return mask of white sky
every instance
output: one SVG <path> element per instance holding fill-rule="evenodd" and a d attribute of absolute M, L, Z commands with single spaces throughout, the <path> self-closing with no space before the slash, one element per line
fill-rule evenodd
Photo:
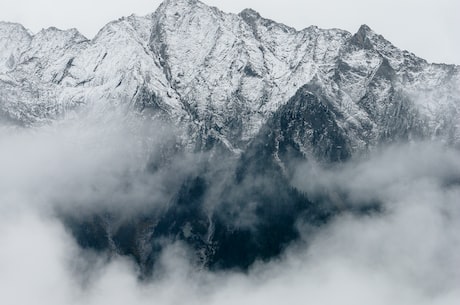
<path fill-rule="evenodd" d="M 323 28 L 341 28 L 354 33 L 363 22 L 402 49 L 406 49 L 429 61 L 460 64 L 460 1 L 455 0 L 293 0 L 269 1 L 265 0 L 203 0 L 207 4 L 219 7 L 223 11 L 236 13 L 247 7 L 253 8 L 263 16 L 300 29 L 313 24 Z M 160 4 L 161 0 L 0 0 L 0 20 L 18 22 L 35 32 L 50 26 L 54 26 L 64 29 L 75 27 L 88 37 L 93 37 L 100 28 L 110 21 L 132 13 L 143 15 L 153 12 Z"/>

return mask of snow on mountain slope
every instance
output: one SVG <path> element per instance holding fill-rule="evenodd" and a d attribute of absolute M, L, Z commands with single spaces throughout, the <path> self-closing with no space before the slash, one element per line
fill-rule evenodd
<path fill-rule="evenodd" d="M 281 109 L 306 83 L 320 89 L 316 94 L 324 95 L 328 107 L 334 114 L 337 125 L 348 137 L 350 150 L 358 150 L 404 133 L 408 137 L 439 137 L 447 142 L 459 144 L 460 138 L 459 100 L 460 74 L 458 66 L 430 64 L 410 53 L 399 49 L 364 25 L 354 35 L 338 29 L 323 30 L 313 26 L 300 31 L 264 18 L 249 8 L 237 15 L 225 13 L 194 0 L 165 0 L 153 14 L 144 17 L 130 16 L 109 23 L 90 41 L 73 29 L 65 31 L 50 28 L 33 35 L 18 24 L 0 23 L 0 116 L 16 124 L 31 125 L 71 114 L 73 110 L 92 105 L 102 114 L 107 107 L 132 108 L 150 115 L 160 115 L 185 128 L 184 143 L 202 150 L 217 141 L 234 152 L 243 151 L 272 115 Z"/>
<path fill-rule="evenodd" d="M 32 38 L 30 33 L 21 25 L 12 23 L 0 22 L 0 73 L 4 73 L 13 69 L 16 67 L 18 60 L 22 53 L 30 44 Z"/>

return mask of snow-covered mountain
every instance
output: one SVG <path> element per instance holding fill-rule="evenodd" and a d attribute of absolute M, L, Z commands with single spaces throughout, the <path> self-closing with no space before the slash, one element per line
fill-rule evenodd
<path fill-rule="evenodd" d="M 108 110 L 117 109 L 129 113 L 136 113 L 149 120 L 165 120 L 180 129 L 179 146 L 185 150 L 198 152 L 218 150 L 228 154 L 235 163 L 234 172 L 210 177 L 204 171 L 186 179 L 164 215 L 144 215 L 114 229 L 111 224 L 113 218 L 100 215 L 82 220 L 69 217 L 66 221 L 81 245 L 99 249 L 110 248 L 118 253 L 133 255 L 141 266 L 151 269 L 158 247 L 155 241 L 164 236 L 185 240 L 194 247 L 208 266 L 248 266 L 257 258 L 266 258 L 279 253 L 283 244 L 295 238 L 294 224 L 298 215 L 307 213 L 311 223 L 319 224 L 327 220 L 338 208 L 315 203 L 290 186 L 287 180 L 292 160 L 313 158 L 325 161 L 344 161 L 356 153 L 386 142 L 435 139 L 454 146 L 460 145 L 460 66 L 433 64 L 397 47 L 364 25 L 354 34 L 338 29 L 322 29 L 312 26 L 300 31 L 264 18 L 249 8 L 238 14 L 228 14 L 195 0 L 165 0 L 155 12 L 144 17 L 130 16 L 109 23 L 91 40 L 74 30 L 44 29 L 35 35 L 19 24 L 0 22 L 0 121 L 5 124 L 33 127 L 75 115 L 79 110 L 90 109 L 102 118 Z M 231 226 L 229 220 L 237 217 L 233 207 L 252 209 L 261 217 L 256 230 Z M 223 214 L 205 209 L 211 197 L 224 210 Z M 245 181 L 261 181 L 265 181 L 245 189 Z M 234 244 L 244 245 L 244 254 L 235 250 Z M 230 183 L 214 184 L 219 179 Z"/>
<path fill-rule="evenodd" d="M 19 24 L 0 23 L 0 112 L 3 117 L 18 124 L 32 125 L 67 115 L 75 109 L 96 104 L 101 111 L 114 105 L 142 110 L 153 109 L 163 112 L 175 122 L 188 125 L 188 141 L 201 147 L 216 140 L 235 152 L 243 151 L 272 115 L 287 105 L 289 100 L 302 92 L 316 95 L 346 138 L 346 146 L 351 152 L 393 137 L 438 137 L 450 143 L 460 143 L 459 89 L 460 85 L 460 67 L 452 65 L 431 64 L 409 52 L 400 50 L 363 24 L 355 35 L 339 29 L 325 30 L 312 26 L 300 31 L 264 18 L 249 8 L 237 15 L 225 13 L 194 0 L 166 0 L 153 14 L 143 17 L 131 16 L 108 23 L 91 41 L 74 29 L 64 31 L 53 28 L 45 29 L 34 35 Z M 314 149 L 307 132 L 302 136 L 296 135 L 295 141 L 306 155 Z"/>

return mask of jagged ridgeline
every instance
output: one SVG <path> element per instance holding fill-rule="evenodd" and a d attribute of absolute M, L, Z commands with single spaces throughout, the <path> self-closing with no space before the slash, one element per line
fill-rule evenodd
<path fill-rule="evenodd" d="M 163 247 L 178 240 L 190 246 L 198 265 L 213 268 L 248 268 L 255 260 L 265 260 L 280 254 L 287 245 L 298 239 L 298 223 L 319 227 L 340 212 L 366 213 L 379 211 L 378 202 L 370 202 L 358 208 L 344 198 L 339 206 L 328 194 L 312 196 L 293 187 L 290 181 L 297 164 L 311 160 L 327 165 L 345 161 L 384 143 L 435 139 L 453 147 L 460 144 L 460 68 L 454 65 L 432 64 L 407 51 L 399 49 L 364 25 L 354 34 L 338 29 L 322 29 L 312 26 L 300 31 L 264 18 L 249 8 L 238 14 L 228 14 L 195 0 L 165 0 L 154 13 L 144 17 L 130 16 L 109 23 L 91 40 L 74 30 L 45 29 L 34 35 L 19 24 L 0 23 L 0 120 L 3 125 L 33 128 L 59 120 L 74 119 L 74 114 L 87 111 L 103 118 L 108 111 L 119 110 L 126 114 L 125 120 L 143 120 L 166 125 L 177 131 L 173 141 L 162 143 L 161 153 L 150 161 L 141 174 L 147 177 L 178 170 L 177 160 L 187 159 L 196 166 L 176 177 L 174 187 L 167 187 L 162 201 L 145 199 L 143 212 L 127 214 L 105 204 L 103 208 L 75 214 L 65 210 L 58 211 L 64 222 L 82 247 L 104 252 L 132 256 L 141 267 L 143 274 L 150 274 Z M 114 206 L 129 206 L 130 202 L 117 202 Z"/>

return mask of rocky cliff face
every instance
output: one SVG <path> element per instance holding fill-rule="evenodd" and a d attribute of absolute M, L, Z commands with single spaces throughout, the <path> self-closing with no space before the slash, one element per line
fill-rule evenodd
<path fill-rule="evenodd" d="M 312 26 L 300 31 L 264 18 L 249 8 L 237 15 L 225 13 L 195 0 L 166 0 L 153 14 L 143 17 L 131 16 L 108 23 L 91 41 L 74 29 L 64 31 L 54 28 L 45 29 L 34 35 L 18 24 L 0 23 L 0 117 L 3 124 L 32 127 L 69 117 L 87 108 L 102 118 L 109 109 L 140 113 L 146 119 L 167 121 L 179 130 L 177 151 L 219 153 L 232 161 L 231 170 L 214 172 L 210 170 L 218 161 L 212 157 L 204 170 L 186 178 L 167 211 L 161 215 L 144 215 L 120 226 L 117 230 L 107 229 L 112 221 L 99 215 L 82 220 L 68 217 L 66 221 L 82 245 L 132 255 L 146 270 L 153 266 L 158 240 L 165 236 L 186 241 L 199 252 L 202 261 L 211 266 L 247 266 L 256 259 L 278 254 L 285 243 L 295 239 L 295 215 L 305 214 L 314 224 L 326 221 L 338 208 L 312 203 L 308 197 L 288 185 L 292 160 L 316 159 L 327 162 L 343 161 L 356 154 L 383 143 L 423 139 L 437 139 L 449 145 L 460 145 L 460 67 L 454 65 L 432 64 L 396 47 L 364 25 L 354 34 L 338 29 L 325 30 Z M 235 207 L 251 208 L 260 220 L 254 230 L 241 225 Z M 257 181 L 262 177 L 271 177 L 248 190 L 243 181 Z M 223 214 L 208 210 L 209 201 L 220 207 Z M 216 176 L 229 184 L 215 185 Z M 243 244 L 244 252 L 233 249 L 236 244 Z"/>

